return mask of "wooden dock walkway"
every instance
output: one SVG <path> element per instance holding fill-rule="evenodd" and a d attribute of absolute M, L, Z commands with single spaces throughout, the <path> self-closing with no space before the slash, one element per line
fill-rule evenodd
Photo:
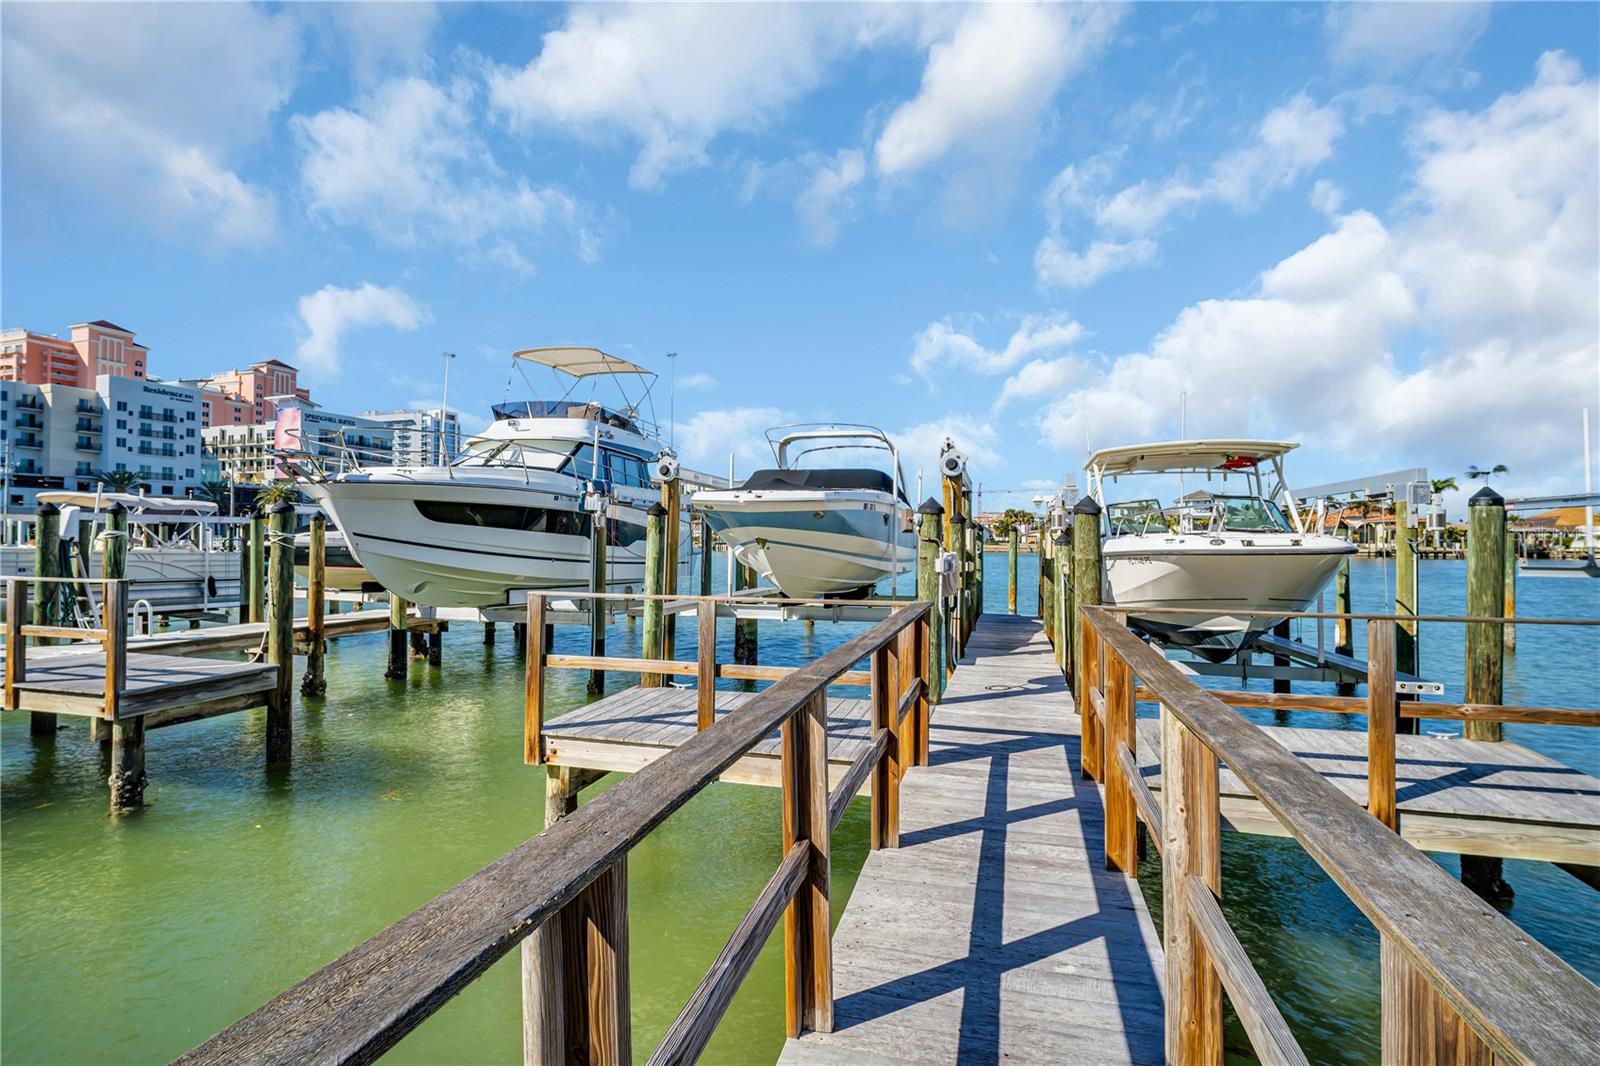
<path fill-rule="evenodd" d="M 808 1032 L 786 1044 L 780 1063 L 955 1062 L 1157 1063 L 1163 1059 L 1162 954 L 1152 920 L 1134 882 L 1104 867 L 1104 814 L 1097 787 L 1078 776 L 1078 717 L 1037 619 L 985 615 L 930 725 L 930 765 L 909 770 L 901 785 L 900 847 L 871 851 L 834 935 L 834 1032 Z"/>

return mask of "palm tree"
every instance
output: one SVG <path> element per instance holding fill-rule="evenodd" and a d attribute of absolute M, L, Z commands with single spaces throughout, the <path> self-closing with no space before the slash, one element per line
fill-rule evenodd
<path fill-rule="evenodd" d="M 147 486 L 142 474 L 136 471 L 122 470 L 112 470 L 98 472 L 95 479 L 111 491 L 122 493 L 134 493 Z"/>
<path fill-rule="evenodd" d="M 209 480 L 202 483 L 195 488 L 194 495 L 199 498 L 217 504 L 219 514 L 231 515 L 230 503 L 231 487 L 227 482 L 216 480 Z"/>
<path fill-rule="evenodd" d="M 1448 491 L 1455 490 L 1459 487 L 1454 477 L 1447 477 L 1439 479 L 1433 479 L 1431 482 L 1431 489 L 1433 493 L 1438 494 Z"/>
<path fill-rule="evenodd" d="M 286 501 L 292 504 L 298 504 L 302 502 L 300 494 L 292 482 L 284 481 L 279 481 L 271 484 L 260 491 L 256 498 L 258 508 L 264 512 L 282 501 Z"/>

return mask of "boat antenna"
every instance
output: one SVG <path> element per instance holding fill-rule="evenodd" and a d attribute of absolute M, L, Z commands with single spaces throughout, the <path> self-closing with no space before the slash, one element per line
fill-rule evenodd
<path fill-rule="evenodd" d="M 1186 440 L 1186 390 L 1180 390 L 1179 433 L 1179 440 Z M 1178 474 L 1179 497 L 1178 501 L 1180 520 L 1184 503 L 1185 489 L 1184 475 L 1181 467 Z"/>
<path fill-rule="evenodd" d="M 670 352 L 666 354 L 669 370 L 669 446 L 675 453 L 675 430 L 676 426 L 675 409 L 675 390 L 676 386 L 675 365 L 677 356 L 677 352 Z"/>

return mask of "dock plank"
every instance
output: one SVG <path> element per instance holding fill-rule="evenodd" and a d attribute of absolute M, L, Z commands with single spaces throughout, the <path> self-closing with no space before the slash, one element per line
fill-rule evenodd
<path fill-rule="evenodd" d="M 1137 885 L 1103 866 L 1103 810 L 1097 788 L 1077 776 L 1077 716 L 1036 619 L 985 616 L 931 723 L 929 766 L 910 769 L 901 787 L 901 847 L 871 852 L 834 935 L 835 1030 L 788 1041 L 779 1062 L 807 1066 L 884 1061 L 919 1063 L 993 1062 L 1154 1063 L 1163 1060 L 1161 946 Z"/>

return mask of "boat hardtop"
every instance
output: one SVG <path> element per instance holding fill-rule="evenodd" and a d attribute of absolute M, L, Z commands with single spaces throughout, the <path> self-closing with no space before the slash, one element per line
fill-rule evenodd
<path fill-rule="evenodd" d="M 1260 463 L 1276 461 L 1299 446 L 1292 442 L 1247 439 L 1215 440 L 1199 439 L 1139 444 L 1102 449 L 1092 454 L 1084 465 L 1086 470 L 1101 477 L 1110 477 L 1138 473 L 1175 473 L 1181 471 L 1230 471 L 1255 469 Z"/>

